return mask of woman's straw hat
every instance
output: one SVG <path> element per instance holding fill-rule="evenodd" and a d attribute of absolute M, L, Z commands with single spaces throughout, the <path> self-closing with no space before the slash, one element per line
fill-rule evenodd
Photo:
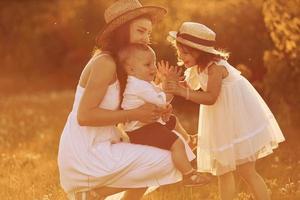
<path fill-rule="evenodd" d="M 104 17 L 105 19 L 106 25 L 98 35 L 96 39 L 96 43 L 99 44 L 111 34 L 114 30 L 127 22 L 145 14 L 150 16 L 153 23 L 155 23 L 159 21 L 164 17 L 167 12 L 166 8 L 155 6 L 144 6 L 137 0 L 118 0 L 106 9 L 104 13 Z"/>
<path fill-rule="evenodd" d="M 216 33 L 204 25 L 199 23 L 191 22 L 184 22 L 180 27 L 178 32 L 174 31 L 170 31 L 168 39 L 172 42 L 176 41 L 184 45 L 209 53 L 217 55 L 223 54 L 222 53 L 214 48 L 214 47 L 216 40 Z"/>

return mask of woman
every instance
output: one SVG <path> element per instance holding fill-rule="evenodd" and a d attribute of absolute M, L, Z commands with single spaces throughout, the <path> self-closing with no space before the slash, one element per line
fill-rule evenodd
<path fill-rule="evenodd" d="M 62 134 L 59 147 L 58 160 L 61 184 L 63 188 L 71 199 L 98 199 L 121 191 L 128 190 L 123 198 L 132 200 L 141 198 L 148 186 L 156 186 L 178 182 L 181 178 L 181 174 L 174 168 L 170 152 L 149 146 L 137 145 L 121 142 L 119 132 L 115 125 L 121 122 L 137 120 L 147 123 L 154 122 L 160 117 L 160 113 L 167 112 L 149 104 L 130 110 L 119 110 L 120 88 L 124 87 L 121 79 L 123 71 L 116 66 L 115 57 L 118 49 L 130 43 L 150 43 L 149 37 L 152 30 L 152 24 L 161 19 L 167 13 L 164 8 L 153 6 L 143 6 L 136 0 L 119 0 L 109 7 L 104 13 L 107 24 L 97 39 L 97 44 L 101 50 L 93 56 L 86 66 L 81 75 L 75 96 L 73 108 L 69 116 Z M 188 158 L 194 158 L 192 152 Z"/>

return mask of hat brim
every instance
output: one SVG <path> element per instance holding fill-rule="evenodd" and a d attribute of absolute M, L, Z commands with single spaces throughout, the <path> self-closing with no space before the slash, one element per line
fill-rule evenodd
<path fill-rule="evenodd" d="M 177 34 L 179 32 L 174 31 L 170 31 L 169 33 L 169 37 L 167 38 L 169 42 L 174 43 L 176 41 L 182 44 L 198 50 L 200 50 L 209 53 L 217 55 L 222 55 L 222 52 L 221 52 L 217 50 L 213 47 L 204 46 L 204 45 L 197 44 L 188 40 L 179 37 L 178 39 Z"/>
<path fill-rule="evenodd" d="M 112 32 L 117 28 L 131 20 L 132 20 L 146 14 L 150 16 L 152 23 L 156 23 L 162 20 L 165 15 L 166 15 L 167 11 L 166 9 L 162 7 L 152 6 L 142 6 L 144 7 L 137 8 L 127 12 L 119 16 L 107 24 L 98 34 L 96 38 L 96 44 L 101 44 L 110 34 Z"/>

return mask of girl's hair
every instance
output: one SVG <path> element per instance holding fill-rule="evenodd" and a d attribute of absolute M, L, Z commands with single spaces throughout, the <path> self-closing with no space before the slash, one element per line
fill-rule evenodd
<path fill-rule="evenodd" d="M 174 46 L 177 50 L 178 53 L 178 47 L 183 49 L 185 51 L 192 55 L 197 54 L 197 56 L 196 61 L 199 66 L 200 67 L 205 68 L 211 62 L 217 61 L 215 62 L 217 62 L 223 59 L 226 60 L 229 58 L 229 53 L 225 51 L 221 50 L 217 50 L 219 51 L 219 54 L 218 55 L 202 51 L 198 49 L 190 47 L 186 45 L 176 42 Z"/>
<path fill-rule="evenodd" d="M 118 79 L 120 84 L 121 93 L 120 94 L 121 99 L 122 99 L 124 90 L 126 85 L 127 75 L 123 67 L 119 67 L 118 59 L 117 57 L 119 49 L 121 49 L 127 46 L 130 42 L 130 25 L 132 22 L 134 20 L 142 18 L 146 18 L 152 21 L 151 16 L 146 14 L 137 17 L 125 23 L 116 29 L 104 40 L 103 40 L 101 44 L 96 44 L 96 47 L 94 48 L 93 55 L 94 56 L 101 54 L 103 52 L 107 52 L 112 56 L 115 61 L 117 66 L 116 70 Z"/>

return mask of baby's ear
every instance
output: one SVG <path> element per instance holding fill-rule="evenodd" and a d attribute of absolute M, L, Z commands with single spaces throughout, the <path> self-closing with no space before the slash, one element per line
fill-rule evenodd
<path fill-rule="evenodd" d="M 130 73 L 134 71 L 134 68 L 132 66 L 128 65 L 124 65 L 124 68 L 127 73 Z"/>

